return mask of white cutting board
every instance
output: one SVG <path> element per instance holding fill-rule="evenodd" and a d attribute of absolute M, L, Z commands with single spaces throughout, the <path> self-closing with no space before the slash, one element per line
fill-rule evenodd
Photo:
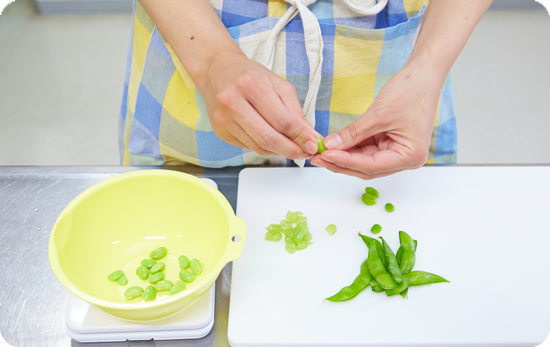
<path fill-rule="evenodd" d="M 254 346 L 443 346 L 534 346 L 543 342 L 550 331 L 550 167 L 427 167 L 371 181 L 335 174 L 321 168 L 253 168 L 240 171 L 237 215 L 247 223 L 247 239 L 241 257 L 233 263 L 228 332 L 231 347 Z M 371 237 L 370 228 L 375 222 L 383 226 L 381 233 L 395 252 L 398 247 L 398 230 L 406 231 L 419 242 L 415 270 L 428 271 L 442 276 L 452 282 L 409 288 L 408 300 L 372 292 L 370 287 L 349 302 L 335 303 L 322 301 L 351 283 L 358 273 L 360 264 L 367 255 L 367 248 L 357 234 L 359 230 Z M 284 218 L 287 210 L 302 211 L 307 217 L 315 244 L 290 256 L 284 249 L 284 240 L 277 242 L 264 241 L 265 227 Z M 376 206 L 364 206 L 360 198 L 366 186 L 377 188 L 381 195 Z M 338 227 L 337 233 L 330 237 L 324 228 L 331 223 Z M 394 203 L 396 212 L 388 213 L 383 209 L 386 202 Z"/>

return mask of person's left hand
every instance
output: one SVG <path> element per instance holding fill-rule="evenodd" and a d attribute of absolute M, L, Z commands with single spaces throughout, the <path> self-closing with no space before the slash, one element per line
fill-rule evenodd
<path fill-rule="evenodd" d="M 385 84 L 368 110 L 358 119 L 346 127 L 326 137 L 324 141 L 327 150 L 314 156 L 310 162 L 314 165 L 324 167 L 334 172 L 358 177 L 366 180 L 385 176 L 405 170 L 420 168 L 427 160 L 434 121 L 441 89 L 444 79 L 435 69 L 430 69 L 423 66 L 406 66 Z"/>

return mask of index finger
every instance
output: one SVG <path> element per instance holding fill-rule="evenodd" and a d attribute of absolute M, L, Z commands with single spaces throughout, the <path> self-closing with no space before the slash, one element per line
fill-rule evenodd
<path fill-rule="evenodd" d="M 251 104 L 274 129 L 294 142 L 305 152 L 311 154 L 315 154 L 318 148 L 316 138 L 320 136 L 307 121 L 300 106 L 298 98 L 294 88 L 290 84 L 282 86 L 273 85 L 272 88 L 266 88 L 263 90 L 258 90 L 249 96 Z"/>

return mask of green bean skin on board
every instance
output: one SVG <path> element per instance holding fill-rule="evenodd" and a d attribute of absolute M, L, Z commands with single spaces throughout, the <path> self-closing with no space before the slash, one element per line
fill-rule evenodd
<path fill-rule="evenodd" d="M 358 295 L 362 291 L 369 286 L 371 279 L 371 275 L 368 268 L 367 259 L 365 259 L 361 265 L 360 269 L 360 273 L 355 279 L 351 285 L 343 288 L 336 294 L 326 299 L 326 300 L 334 302 L 339 302 L 346 301 L 352 299 Z"/>

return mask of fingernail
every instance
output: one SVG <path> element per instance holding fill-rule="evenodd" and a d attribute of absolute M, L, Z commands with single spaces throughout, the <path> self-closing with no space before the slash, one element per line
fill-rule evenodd
<path fill-rule="evenodd" d="M 309 154 L 304 154 L 298 159 L 302 160 L 306 159 L 311 158 L 311 155 Z"/>
<path fill-rule="evenodd" d="M 325 147 L 328 149 L 335 149 L 339 148 L 342 144 L 342 140 L 340 136 L 336 133 L 334 133 L 325 138 L 324 143 Z"/>
<path fill-rule="evenodd" d="M 305 144 L 305 148 L 307 152 L 313 155 L 313 154 L 317 153 L 318 146 L 317 143 L 311 142 L 313 141 L 309 141 Z"/>

